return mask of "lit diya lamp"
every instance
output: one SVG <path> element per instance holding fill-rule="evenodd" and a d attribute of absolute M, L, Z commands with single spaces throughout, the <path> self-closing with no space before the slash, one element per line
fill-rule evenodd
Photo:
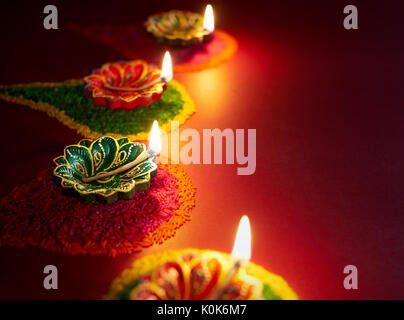
<path fill-rule="evenodd" d="M 161 42 L 171 46 L 180 46 L 182 47 L 191 45 L 201 43 L 211 38 L 215 28 L 214 21 L 213 9 L 211 5 L 207 5 L 204 16 L 203 18 L 201 14 L 187 11 L 175 10 L 159 13 L 149 16 L 146 22 L 144 23 L 147 33 L 154 37 L 159 42 Z"/>
<path fill-rule="evenodd" d="M 173 78 L 172 64 L 171 57 L 168 51 L 164 55 L 161 71 L 154 65 L 141 60 L 125 61 L 104 64 L 101 68 L 93 71 L 92 74 L 83 79 L 88 83 L 85 87 L 86 96 L 94 101 L 96 105 L 105 105 L 113 109 L 132 109 L 141 106 L 145 106 L 161 98 L 167 87 L 167 83 Z"/>
<path fill-rule="evenodd" d="M 243 216 L 240 222 L 233 250 L 231 255 L 211 250 L 188 249 L 173 251 L 169 251 L 143 257 L 135 261 L 131 268 L 126 270 L 117 278 L 113 282 L 105 299 L 162 300 L 230 300 L 234 299 L 249 300 L 299 299 L 294 292 L 282 278 L 249 261 L 251 256 L 251 234 L 249 221 L 247 216 Z"/>
<path fill-rule="evenodd" d="M 109 204 L 121 199 L 129 200 L 134 197 L 135 192 L 144 191 L 150 188 L 150 183 L 157 175 L 156 157 L 161 151 L 161 139 L 157 122 L 155 121 L 150 133 L 148 147 L 143 143 L 132 142 L 127 138 L 116 139 L 107 135 L 94 140 L 84 139 L 77 144 L 65 147 L 63 155 L 53 159 L 56 166 L 53 172 L 55 179 L 61 184 L 63 192 L 67 195 L 74 195 L 84 202 L 100 201 Z"/>

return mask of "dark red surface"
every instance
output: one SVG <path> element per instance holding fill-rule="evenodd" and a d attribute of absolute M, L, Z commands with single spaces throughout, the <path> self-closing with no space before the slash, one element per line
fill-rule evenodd
<path fill-rule="evenodd" d="M 68 23 L 67 28 L 75 31 L 81 35 L 108 45 L 120 52 L 128 59 L 144 59 L 146 56 L 148 61 L 160 66 L 162 59 L 162 52 L 169 50 L 173 61 L 174 67 L 179 66 L 184 67 L 194 65 L 198 65 L 209 62 L 213 57 L 218 55 L 226 48 L 226 44 L 220 36 L 216 32 L 206 41 L 202 43 L 186 47 L 170 47 L 158 42 L 150 35 L 146 34 L 144 24 L 84 24 Z"/>
<path fill-rule="evenodd" d="M 342 26 L 344 1 L 278 1 L 253 2 L 248 1 L 238 4 L 233 1 L 213 3 L 218 25 L 238 39 L 240 47 L 234 59 L 218 68 L 202 72 L 177 75 L 176 79 L 185 85 L 196 102 L 197 112 L 182 128 L 257 128 L 257 170 L 254 176 L 236 176 L 236 165 L 191 165 L 186 168 L 198 190 L 196 207 L 192 212 L 192 221 L 181 228 L 174 239 L 136 255 L 115 258 L 74 256 L 35 249 L 0 248 L 0 298 L 99 298 L 106 292 L 111 280 L 136 257 L 162 250 L 194 247 L 230 251 L 240 215 L 247 214 L 251 217 L 253 236 L 253 261 L 284 277 L 303 299 L 381 299 L 404 298 L 403 206 L 404 172 L 402 138 L 404 133 L 402 76 L 403 72 L 402 11 L 397 3 L 354 1 L 359 9 L 359 31 L 345 31 Z M 59 4 L 61 30 L 47 31 L 42 28 L 43 6 L 48 3 L 25 4 L 18 1 L 3 8 L 7 15 L 2 31 L 1 82 L 6 84 L 36 81 L 57 81 L 81 77 L 104 62 L 118 60 L 123 57 L 112 49 L 63 29 L 64 21 L 115 23 L 140 23 L 146 15 L 159 10 L 182 8 L 202 11 L 205 4 L 170 1 L 160 4 L 156 1 L 146 1 L 142 11 L 136 1 L 117 1 L 112 2 L 80 1 Z M 79 135 L 41 113 L 1 101 L 2 123 L 0 131 L 3 137 L 1 162 L 2 174 L 1 194 L 7 193 L 14 186 L 29 180 L 68 144 L 78 141 Z M 359 291 L 346 291 L 343 286 L 343 267 L 350 263 L 359 268 Z M 59 268 L 59 290 L 43 290 L 43 267 L 52 263 Z"/>

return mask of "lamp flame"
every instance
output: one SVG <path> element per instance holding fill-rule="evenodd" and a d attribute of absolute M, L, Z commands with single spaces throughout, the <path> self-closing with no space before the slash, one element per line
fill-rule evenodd
<path fill-rule="evenodd" d="M 241 219 L 239 225 L 234 245 L 231 255 L 236 258 L 242 259 L 248 261 L 250 260 L 251 256 L 251 232 L 249 219 L 245 214 Z"/>
<path fill-rule="evenodd" d="M 162 148 L 161 135 L 158 123 L 156 120 L 153 123 L 152 128 L 149 135 L 149 144 L 148 149 L 156 155 L 157 155 L 161 152 Z"/>
<path fill-rule="evenodd" d="M 162 67 L 161 71 L 160 76 L 165 83 L 166 81 L 166 83 L 172 80 L 173 76 L 172 60 L 169 51 L 166 51 L 163 60 Z"/>
<path fill-rule="evenodd" d="M 212 7 L 209 3 L 206 7 L 204 17 L 203 25 L 204 29 L 211 33 L 214 31 L 215 27 L 213 9 Z"/>

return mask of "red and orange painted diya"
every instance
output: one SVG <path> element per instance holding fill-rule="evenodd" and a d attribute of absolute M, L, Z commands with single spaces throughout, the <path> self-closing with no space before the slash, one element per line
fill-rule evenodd
<path fill-rule="evenodd" d="M 105 299 L 142 300 L 233 300 L 264 300 L 297 299 L 297 296 L 282 277 L 278 276 L 251 262 L 240 268 L 231 281 L 227 281 L 228 275 L 234 267 L 234 261 L 229 254 L 208 250 L 186 249 L 182 250 L 167 251 L 143 257 L 135 261 L 131 268 L 124 271 L 113 282 Z"/>
<path fill-rule="evenodd" d="M 133 109 L 139 106 L 146 106 L 157 100 L 161 99 L 162 95 L 167 87 L 166 83 L 161 79 L 160 74 L 161 70 L 155 66 L 142 60 L 135 60 L 131 61 L 121 61 L 113 63 L 106 63 L 99 69 L 94 70 L 91 75 L 84 78 L 87 83 L 85 87 L 86 96 L 94 101 L 96 105 L 107 106 L 112 109 Z"/>

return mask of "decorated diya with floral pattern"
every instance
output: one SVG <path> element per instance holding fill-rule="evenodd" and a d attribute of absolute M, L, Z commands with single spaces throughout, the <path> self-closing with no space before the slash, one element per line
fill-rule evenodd
<path fill-rule="evenodd" d="M 86 96 L 94 101 L 96 105 L 104 105 L 114 109 L 132 109 L 141 106 L 147 106 L 156 100 L 160 100 L 167 87 L 166 82 L 161 77 L 161 70 L 154 65 L 141 60 L 134 60 L 132 61 L 122 61 L 104 64 L 101 68 L 94 70 L 91 75 L 84 78 L 87 83 L 85 87 Z"/>
<path fill-rule="evenodd" d="M 82 200 L 86 202 L 99 201 L 107 203 L 111 203 L 121 199 L 132 199 L 135 192 L 147 190 L 150 186 L 150 182 L 157 174 L 157 166 L 154 159 L 146 149 L 145 144 L 136 142 L 130 142 L 128 138 L 115 139 L 115 138 L 104 136 L 95 140 L 83 139 L 78 144 L 67 146 L 64 150 L 64 154 L 54 159 L 56 166 L 53 172 L 54 177 L 59 181 L 65 193 L 77 196 Z"/>
<path fill-rule="evenodd" d="M 205 18 L 200 14 L 187 11 L 175 10 L 171 10 L 171 11 L 159 13 L 149 16 L 144 25 L 148 34 L 155 38 L 159 42 L 161 42 L 171 46 L 178 46 L 183 47 L 204 42 L 210 38 L 213 32 L 214 27 L 210 28 L 206 26 L 206 16 Z M 213 19 L 213 12 L 210 6 L 209 14 L 209 18 Z"/>
<path fill-rule="evenodd" d="M 143 257 L 133 263 L 132 267 L 126 270 L 114 280 L 105 299 L 162 300 L 264 300 L 297 299 L 297 296 L 282 277 L 271 273 L 256 264 L 249 262 L 251 255 L 251 233 L 249 220 L 247 216 L 243 216 L 240 222 L 233 250 L 231 255 L 211 250 L 186 249 L 175 251 L 168 251 Z"/>
<path fill-rule="evenodd" d="M 126 270 L 117 278 L 113 282 L 105 299 L 142 300 L 257 300 L 297 299 L 297 296 L 282 277 L 278 276 L 251 262 L 240 269 L 230 281 L 226 281 L 227 276 L 234 266 L 234 262 L 229 254 L 208 250 L 186 249 L 175 251 L 168 251 L 153 255 L 146 256 L 134 262 L 131 268 Z"/>

